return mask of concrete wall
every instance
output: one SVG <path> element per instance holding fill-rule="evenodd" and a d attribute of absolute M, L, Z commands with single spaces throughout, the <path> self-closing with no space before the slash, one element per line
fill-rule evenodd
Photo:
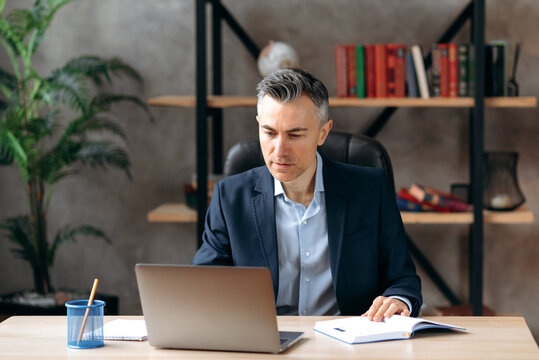
<path fill-rule="evenodd" d="M 190 180 L 195 170 L 194 109 L 154 108 L 156 123 L 149 123 L 141 112 L 129 105 L 115 110 L 128 136 L 134 180 L 130 183 L 120 171 L 83 169 L 81 176 L 67 180 L 59 186 L 51 204 L 49 217 L 51 236 L 60 225 L 87 223 L 101 227 L 114 240 L 111 246 L 95 240 L 85 240 L 59 249 L 52 276 L 57 288 L 90 287 L 93 277 L 100 277 L 100 291 L 119 295 L 121 314 L 141 313 L 133 268 L 136 262 L 165 263 L 188 263 L 196 250 L 195 224 L 156 224 L 146 222 L 146 212 L 163 202 L 184 200 L 182 185 Z M 146 81 L 143 91 L 127 81 L 117 88 L 147 98 L 164 94 L 194 94 L 194 0 L 94 0 L 73 2 L 59 12 L 36 57 L 35 66 L 39 71 L 48 72 L 74 56 L 83 54 L 118 55 L 138 69 Z M 260 47 L 272 39 L 289 42 L 298 50 L 302 66 L 324 80 L 333 96 L 336 92 L 332 46 L 338 43 L 417 42 L 427 47 L 436 40 L 467 2 L 450 0 L 431 2 L 412 0 L 405 3 L 396 1 L 310 0 L 241 1 L 225 0 L 227 6 Z M 399 109 L 378 137 L 392 157 L 397 187 L 408 186 L 415 181 L 448 190 L 451 183 L 468 181 L 468 109 Z M 484 302 L 501 314 L 519 314 L 524 315 L 535 336 L 539 338 L 538 282 L 539 224 L 526 225 L 485 225 Z M 539 215 L 539 153 L 536 139 L 539 129 L 537 109 L 487 109 L 485 116 L 485 149 L 519 151 L 518 176 L 529 208 Z M 529 0 L 508 1 L 490 0 L 488 4 L 486 38 L 523 41 L 518 78 L 522 94 L 537 96 L 539 91 L 539 34 L 536 30 L 536 20 L 539 16 L 539 3 Z M 407 230 L 454 290 L 465 301 L 468 295 L 467 260 L 468 227 L 463 225 L 408 225 Z M 227 94 L 252 95 L 260 78 L 254 61 L 226 27 L 224 33 L 224 89 Z M 0 294 L 30 288 L 32 281 L 29 265 L 11 256 L 8 240 L 0 240 Z M 1 167 L 0 172 L 0 217 L 26 212 L 26 205 L 16 169 Z M 244 137 L 257 134 L 254 108 L 225 110 L 225 149 Z M 366 129 L 380 109 L 349 108 L 331 110 L 335 130 L 358 132 Z M 421 271 L 426 308 L 448 303 Z M 458 36 L 457 41 L 469 42 L 468 26 Z M 7 9 L 33 1 L 8 1 Z M 2 51 L 0 61 L 4 67 L 7 62 Z"/>

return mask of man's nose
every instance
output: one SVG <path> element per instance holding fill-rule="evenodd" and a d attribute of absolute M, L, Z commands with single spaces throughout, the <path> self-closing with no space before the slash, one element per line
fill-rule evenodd
<path fill-rule="evenodd" d="M 283 138 L 285 137 L 277 137 L 275 144 L 275 149 L 274 151 L 275 153 L 278 157 L 286 155 L 287 147 L 287 143 L 286 139 Z"/>

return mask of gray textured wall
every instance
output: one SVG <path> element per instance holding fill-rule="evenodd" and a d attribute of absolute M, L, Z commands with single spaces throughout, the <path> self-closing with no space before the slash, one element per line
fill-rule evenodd
<path fill-rule="evenodd" d="M 147 211 L 164 202 L 183 200 L 182 184 L 190 180 L 195 170 L 194 109 L 154 108 L 156 123 L 150 124 L 136 108 L 125 106 L 116 110 L 129 137 L 128 146 L 132 157 L 134 181 L 130 182 L 118 171 L 84 169 L 81 176 L 65 181 L 59 188 L 51 204 L 49 219 L 51 233 L 62 224 L 90 223 L 100 227 L 114 240 L 110 246 L 98 241 L 82 241 L 59 250 L 52 277 L 57 287 L 89 287 L 93 277 L 100 277 L 100 291 L 119 295 L 121 314 L 140 314 L 140 307 L 133 269 L 136 262 L 188 263 L 195 251 L 195 224 L 156 224 L 146 222 Z M 131 0 L 88 0 L 72 3 L 58 13 L 34 64 L 39 71 L 49 71 L 74 56 L 83 54 L 118 55 L 138 69 L 146 81 L 143 91 L 127 82 L 118 89 L 139 94 L 145 98 L 166 94 L 194 94 L 194 0 L 135 1 Z M 431 44 L 466 4 L 464 0 L 423 1 L 279 0 L 268 2 L 253 0 L 224 0 L 227 6 L 261 47 L 270 39 L 287 41 L 298 50 L 303 67 L 317 75 L 327 84 L 331 94 L 336 94 L 333 55 L 333 44 L 391 42 Z M 397 187 L 408 186 L 415 181 L 448 190 L 451 183 L 468 181 L 468 111 L 463 109 L 400 109 L 377 138 L 388 148 L 393 163 Z M 485 225 L 485 255 L 484 302 L 501 314 L 519 314 L 524 315 L 535 336 L 539 338 L 538 282 L 539 224 L 526 225 Z M 537 109 L 487 109 L 485 119 L 485 149 L 519 151 L 518 175 L 530 209 L 539 215 L 539 153 L 536 139 L 539 129 Z M 539 91 L 539 34 L 535 28 L 539 14 L 539 3 L 531 0 L 506 1 L 489 0 L 487 12 L 487 39 L 503 38 L 524 43 L 518 72 L 522 95 L 537 96 Z M 467 225 L 408 225 L 407 230 L 461 298 L 466 301 L 468 292 L 467 265 Z M 224 87 L 227 94 L 252 95 L 259 78 L 255 62 L 226 27 L 224 33 Z M 32 287 L 31 272 L 27 264 L 13 258 L 9 251 L 11 244 L 0 239 L 0 294 Z M 15 168 L 0 168 L 0 217 L 26 212 L 24 197 Z M 241 138 L 256 134 L 255 109 L 225 109 L 225 145 L 227 149 Z M 358 132 L 366 129 L 380 109 L 331 109 L 336 130 Z M 447 304 L 443 297 L 422 271 L 425 304 L 429 307 Z M 7 9 L 31 3 L 31 0 L 7 1 Z M 469 41 L 468 26 L 458 37 L 458 41 Z M 5 54 L 0 53 L 0 63 L 6 64 Z"/>

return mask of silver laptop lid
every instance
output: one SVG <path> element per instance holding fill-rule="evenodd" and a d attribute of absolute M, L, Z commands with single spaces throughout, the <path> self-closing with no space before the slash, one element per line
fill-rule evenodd
<path fill-rule="evenodd" d="M 148 338 L 151 345 L 156 347 L 194 349 L 265 352 L 279 352 L 281 348 L 277 326 L 273 289 L 269 269 L 261 268 L 136 264 L 136 274 L 143 312 L 148 332 Z"/>

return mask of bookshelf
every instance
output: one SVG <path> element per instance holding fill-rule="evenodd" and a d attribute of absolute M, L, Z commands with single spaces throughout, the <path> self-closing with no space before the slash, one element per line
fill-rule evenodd
<path fill-rule="evenodd" d="M 402 221 L 406 224 L 473 224 L 473 212 L 453 213 L 419 212 L 401 212 Z M 147 217 L 148 221 L 153 222 L 193 223 L 197 221 L 196 211 L 188 207 L 182 203 L 165 203 L 150 211 Z M 533 223 L 534 219 L 534 215 L 526 206 L 522 206 L 513 211 L 505 212 L 500 212 L 484 210 L 483 215 L 485 223 L 498 224 L 520 224 Z"/>
<path fill-rule="evenodd" d="M 344 98 L 330 97 L 329 102 L 330 106 L 335 107 L 432 107 L 465 108 L 471 108 L 475 106 L 474 98 L 470 97 L 448 98 L 432 98 L 428 99 L 414 98 Z M 209 108 L 221 109 L 235 107 L 254 107 L 257 103 L 257 97 L 239 96 L 206 96 L 206 106 Z M 485 98 L 485 106 L 496 108 L 532 108 L 537 106 L 537 101 L 536 97 L 493 97 L 489 98 Z M 196 107 L 196 96 L 165 95 L 149 99 L 148 103 L 152 106 L 173 107 L 182 107 L 191 108 Z"/>
<path fill-rule="evenodd" d="M 514 98 L 486 97 L 484 89 L 485 77 L 483 66 L 485 59 L 485 0 L 471 0 L 435 43 L 448 43 L 467 21 L 471 20 L 471 41 L 474 45 L 475 59 L 475 90 L 473 98 L 432 98 L 427 100 L 414 98 L 388 98 L 380 99 L 330 98 L 330 106 L 367 107 L 385 108 L 365 134 L 374 138 L 397 108 L 405 107 L 466 108 L 470 109 L 470 145 L 469 149 L 470 167 L 470 189 L 474 208 L 473 212 L 444 214 L 432 213 L 401 213 L 405 224 L 467 224 L 470 228 L 470 266 L 469 270 L 470 290 L 470 301 L 474 316 L 483 314 L 483 223 L 508 224 L 518 224 L 534 222 L 533 213 L 525 207 L 509 212 L 491 212 L 482 210 L 483 193 L 482 174 L 484 146 L 484 107 L 501 108 L 528 108 L 537 106 L 536 97 L 518 97 Z M 156 97 L 149 100 L 149 104 L 153 106 L 196 108 L 197 189 L 206 189 L 208 176 L 208 129 L 208 118 L 212 121 L 211 130 L 213 173 L 222 172 L 223 147 L 222 134 L 223 108 L 256 106 L 256 98 L 245 96 L 224 96 L 222 88 L 222 22 L 226 23 L 255 59 L 261 51 L 245 31 L 219 0 L 195 0 L 196 26 L 196 96 L 179 96 L 171 95 Z M 148 220 L 154 222 L 197 222 L 197 243 L 201 244 L 208 193 L 198 190 L 196 211 L 180 203 L 166 203 L 148 212 Z M 457 300 L 430 264 L 423 259 L 420 263 L 439 288 L 454 305 Z M 211 50 L 212 92 L 208 91 L 208 69 L 207 65 L 208 39 Z M 207 36 L 207 22 L 206 5 L 211 5 L 211 36 Z M 432 58 L 429 54 L 425 59 L 425 67 L 430 66 Z M 416 247 L 414 255 L 423 256 Z M 408 244 L 414 246 L 408 236 Z"/>

